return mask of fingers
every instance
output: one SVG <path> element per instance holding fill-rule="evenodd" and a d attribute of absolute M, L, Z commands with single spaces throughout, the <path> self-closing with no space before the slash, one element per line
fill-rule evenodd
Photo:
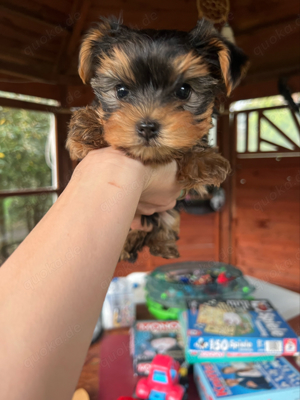
<path fill-rule="evenodd" d="M 145 215 L 151 215 L 157 212 L 161 212 L 169 210 L 174 208 L 176 204 L 176 200 L 171 200 L 168 204 L 162 205 L 156 205 L 149 203 L 144 202 L 140 202 L 137 209 L 138 214 Z"/>
<path fill-rule="evenodd" d="M 141 220 L 141 215 L 136 215 L 133 220 L 131 224 L 131 229 L 134 230 L 141 230 L 147 232 L 148 232 L 152 231 L 153 227 L 153 226 L 151 223 L 150 225 L 146 224 L 142 225 Z"/>

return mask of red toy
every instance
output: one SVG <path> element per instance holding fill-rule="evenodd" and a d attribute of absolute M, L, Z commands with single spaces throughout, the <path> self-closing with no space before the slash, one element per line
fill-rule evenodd
<path fill-rule="evenodd" d="M 218 277 L 217 279 L 217 283 L 221 284 L 226 285 L 231 279 L 227 277 L 226 272 L 221 272 Z"/>
<path fill-rule="evenodd" d="M 171 357 L 167 355 L 156 355 L 151 363 L 149 376 L 141 379 L 138 383 L 136 389 L 136 396 L 142 399 L 157 400 L 182 400 L 185 390 L 179 383 L 179 372 L 180 364 Z"/>

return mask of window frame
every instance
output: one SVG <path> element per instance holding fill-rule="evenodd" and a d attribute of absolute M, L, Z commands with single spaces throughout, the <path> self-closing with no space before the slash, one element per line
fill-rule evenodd
<path fill-rule="evenodd" d="M 0 190 L 0 199 L 14 196 L 35 195 L 44 194 L 51 194 L 56 193 L 58 197 L 63 190 L 66 185 L 62 183 L 66 181 L 65 176 L 62 176 L 62 172 L 64 172 L 60 167 L 60 149 L 58 144 L 57 119 L 60 114 L 68 114 L 71 116 L 72 112 L 71 109 L 54 106 L 38 103 L 36 103 L 19 100 L 2 97 L 0 95 L 0 106 L 2 107 L 22 109 L 32 111 L 38 111 L 52 113 L 54 114 L 55 122 L 55 139 L 56 147 L 55 145 L 56 163 L 56 174 L 57 188 L 48 187 L 29 189 L 20 189 L 4 190 Z M 72 163 L 72 171 L 75 165 Z"/>

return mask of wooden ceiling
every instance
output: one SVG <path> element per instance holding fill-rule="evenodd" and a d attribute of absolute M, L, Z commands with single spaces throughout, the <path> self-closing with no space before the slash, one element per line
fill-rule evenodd
<path fill-rule="evenodd" d="M 99 16 L 118 15 L 122 13 L 125 24 L 138 28 L 156 28 L 188 30 L 195 25 L 197 18 L 196 0 L 57 0 L 0 0 L 0 85 L 9 82 L 43 82 L 61 86 L 68 85 L 74 86 L 82 85 L 77 73 L 78 51 L 82 35 Z M 237 44 L 245 50 L 251 61 L 251 67 L 247 79 L 251 82 L 276 78 L 281 75 L 294 75 L 299 73 L 300 65 L 300 0 L 231 0 L 231 10 L 229 16 L 229 21 L 234 31 Z"/>

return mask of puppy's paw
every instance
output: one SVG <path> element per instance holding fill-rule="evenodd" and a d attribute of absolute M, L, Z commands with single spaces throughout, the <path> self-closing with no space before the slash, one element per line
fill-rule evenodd
<path fill-rule="evenodd" d="M 138 253 L 136 252 L 132 252 L 130 253 L 126 251 L 123 249 L 120 255 L 119 261 L 126 261 L 134 264 L 138 257 Z"/>
<path fill-rule="evenodd" d="M 180 256 L 176 243 L 161 243 L 161 242 L 156 245 L 153 242 L 150 248 L 150 253 L 155 256 L 159 256 L 166 259 L 170 259 L 179 258 Z"/>

